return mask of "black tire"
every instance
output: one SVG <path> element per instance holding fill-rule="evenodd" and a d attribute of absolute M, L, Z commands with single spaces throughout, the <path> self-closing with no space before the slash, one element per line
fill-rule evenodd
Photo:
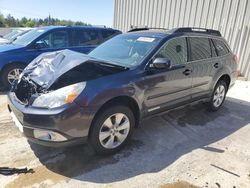
<path fill-rule="evenodd" d="M 93 148 L 97 154 L 105 155 L 114 153 L 118 151 L 126 145 L 126 144 L 129 140 L 131 136 L 135 126 L 135 120 L 133 112 L 131 111 L 129 107 L 121 105 L 113 105 L 104 109 L 99 113 L 98 113 L 96 118 L 95 118 L 90 131 L 89 138 L 90 144 Z M 118 146 L 114 148 L 110 149 L 111 148 L 106 148 L 104 147 L 99 139 L 99 134 L 104 123 L 109 117 L 118 113 L 120 113 L 125 114 L 129 121 L 130 125 L 130 126 L 126 139 Z M 109 136 L 107 139 L 110 138 Z"/>
<path fill-rule="evenodd" d="M 223 80 L 219 80 L 216 85 L 214 89 L 211 97 L 209 102 L 208 103 L 208 110 L 211 111 L 217 111 L 223 104 L 225 100 L 227 91 L 228 91 L 228 88 L 226 82 Z M 214 99 L 216 92 L 218 88 L 219 87 L 223 87 L 225 91 L 224 96 L 222 100 L 218 106 L 216 105 L 215 104 Z"/>
<path fill-rule="evenodd" d="M 8 80 L 8 75 L 11 71 L 15 69 L 19 69 L 23 70 L 25 67 L 24 65 L 20 64 L 12 64 L 10 65 L 3 69 L 3 71 L 1 77 L 1 81 L 3 85 L 4 89 L 5 89 L 9 90 L 11 87 L 11 85 Z"/>

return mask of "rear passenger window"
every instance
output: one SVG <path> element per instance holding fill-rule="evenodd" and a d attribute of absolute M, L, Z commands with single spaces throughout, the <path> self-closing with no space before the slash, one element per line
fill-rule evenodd
<path fill-rule="evenodd" d="M 212 39 L 216 49 L 218 56 L 226 55 L 229 51 L 227 47 L 224 43 L 223 41 L 219 40 Z"/>
<path fill-rule="evenodd" d="M 182 64 L 187 62 L 187 49 L 186 38 L 182 37 L 180 38 L 178 38 L 172 39 L 166 43 L 162 49 L 159 52 L 156 56 L 156 58 L 166 58 L 170 60 L 172 65 L 177 65 Z"/>
<path fill-rule="evenodd" d="M 73 42 L 74 40 L 74 46 L 83 46 L 92 45 L 96 45 L 100 44 L 100 40 L 98 31 L 92 30 L 79 30 L 74 33 Z"/>
<path fill-rule="evenodd" d="M 102 30 L 101 33 L 102 33 L 103 41 L 105 41 L 109 39 L 118 34 L 116 31 L 108 30 Z"/>
<path fill-rule="evenodd" d="M 208 38 L 194 37 L 190 37 L 189 40 L 190 40 L 191 56 L 191 61 L 193 61 L 205 59 L 212 57 L 211 52 L 211 50 L 209 40 Z"/>

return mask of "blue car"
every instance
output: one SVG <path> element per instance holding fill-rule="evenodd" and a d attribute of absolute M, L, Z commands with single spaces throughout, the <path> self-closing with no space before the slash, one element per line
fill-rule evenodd
<path fill-rule="evenodd" d="M 97 46 L 108 39 L 116 35 L 122 33 L 118 30 L 115 30 L 110 28 L 90 27 L 68 26 L 50 26 L 46 27 L 40 27 L 30 31 L 17 39 L 10 44 L 2 45 L 0 47 L 0 76 L 1 86 L 9 89 L 14 80 L 18 79 L 20 74 L 26 66 L 28 64 L 35 58 L 42 53 L 60 50 L 67 49 L 87 54 Z"/>

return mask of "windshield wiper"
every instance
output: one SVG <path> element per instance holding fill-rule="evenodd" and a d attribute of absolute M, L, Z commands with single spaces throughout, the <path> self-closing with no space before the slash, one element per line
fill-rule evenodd
<path fill-rule="evenodd" d="M 124 65 L 119 65 L 121 64 L 116 63 L 101 59 L 96 59 L 98 58 L 91 57 L 96 63 L 111 67 L 117 67 L 123 69 L 129 69 L 129 67 Z"/>
<path fill-rule="evenodd" d="M 111 63 L 107 62 L 98 62 L 98 64 L 108 67 L 116 67 L 122 69 L 129 69 L 129 67 L 124 66 Z"/>

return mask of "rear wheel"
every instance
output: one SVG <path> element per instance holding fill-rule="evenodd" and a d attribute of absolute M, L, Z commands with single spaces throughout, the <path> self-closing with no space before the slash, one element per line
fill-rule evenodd
<path fill-rule="evenodd" d="M 130 137 L 134 128 L 135 123 L 134 116 L 132 112 L 128 107 L 124 106 L 109 106 L 111 107 L 105 109 L 100 113 L 99 113 L 97 118 L 95 119 L 91 129 L 90 136 L 90 142 L 95 151 L 100 154 L 110 154 L 115 152 L 119 150 L 126 144 Z"/>
<path fill-rule="evenodd" d="M 13 64 L 9 66 L 4 69 L 2 73 L 2 81 L 4 88 L 9 89 L 10 89 L 12 83 L 19 78 L 20 75 L 25 67 L 24 65 L 20 64 Z"/>
<path fill-rule="evenodd" d="M 214 89 L 213 93 L 210 100 L 208 104 L 209 110 L 213 111 L 217 111 L 223 104 L 226 96 L 227 90 L 228 89 L 227 86 L 226 82 L 224 80 L 220 80 L 216 85 Z"/>

